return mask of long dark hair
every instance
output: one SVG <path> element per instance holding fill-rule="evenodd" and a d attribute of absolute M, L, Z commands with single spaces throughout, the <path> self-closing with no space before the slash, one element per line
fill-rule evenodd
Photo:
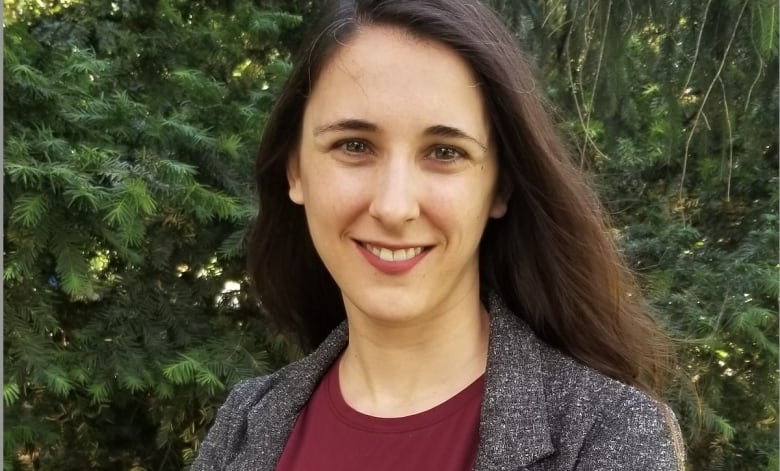
<path fill-rule="evenodd" d="M 666 338 L 645 308 L 633 279 L 616 248 L 597 198 L 571 160 L 538 93 L 531 72 L 513 37 L 491 9 L 475 0 L 355 0 L 328 2 L 294 62 L 291 74 L 268 120 L 257 156 L 256 176 L 261 204 L 249 245 L 249 270 L 263 308 L 279 326 L 297 334 L 305 351 L 314 348 L 346 316 L 339 289 L 317 255 L 308 231 L 303 208 L 289 201 L 286 167 L 291 152 L 296 148 L 307 98 L 320 72 L 336 49 L 347 42 L 358 27 L 382 24 L 400 27 L 412 34 L 444 43 L 458 53 L 471 67 L 481 85 L 492 126 L 499 163 L 499 190 L 509 196 L 506 216 L 489 222 L 480 245 L 480 281 L 483 291 L 493 291 L 545 341 L 582 362 L 614 378 L 654 394 L 660 393 L 668 352 Z"/>

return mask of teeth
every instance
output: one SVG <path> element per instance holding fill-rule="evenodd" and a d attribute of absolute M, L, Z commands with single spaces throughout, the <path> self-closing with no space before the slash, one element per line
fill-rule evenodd
<path fill-rule="evenodd" d="M 419 247 L 395 250 L 391 250 L 387 248 L 374 246 L 370 244 L 363 244 L 372 254 L 385 261 L 403 261 L 408 260 L 418 255 L 422 252 L 423 248 Z"/>

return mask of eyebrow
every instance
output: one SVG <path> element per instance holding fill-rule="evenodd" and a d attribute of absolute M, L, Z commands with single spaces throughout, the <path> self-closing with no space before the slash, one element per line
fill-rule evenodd
<path fill-rule="evenodd" d="M 350 130 L 355 131 L 370 131 L 374 132 L 378 130 L 378 126 L 370 122 L 358 119 L 346 119 L 316 127 L 313 132 L 314 137 L 327 132 L 348 131 Z"/>
<path fill-rule="evenodd" d="M 454 127 L 442 125 L 436 125 L 426 128 L 424 135 L 458 138 L 470 140 L 479 146 L 485 151 L 487 151 L 487 145 L 463 131 Z"/>
<path fill-rule="evenodd" d="M 375 132 L 380 129 L 376 124 L 360 119 L 345 119 L 316 127 L 313 132 L 314 136 L 329 132 L 348 131 L 362 131 Z M 466 139 L 471 141 L 480 146 L 483 150 L 487 151 L 487 145 L 464 131 L 454 127 L 443 125 L 436 125 L 426 128 L 423 134 L 427 136 L 434 136 L 456 138 Z"/>

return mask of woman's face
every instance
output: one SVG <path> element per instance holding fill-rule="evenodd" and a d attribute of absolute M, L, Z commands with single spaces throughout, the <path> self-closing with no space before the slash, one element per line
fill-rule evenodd
<path fill-rule="evenodd" d="M 398 28 L 374 26 L 360 29 L 334 55 L 321 72 L 305 108 L 299 149 L 291 155 L 288 170 L 291 200 L 304 206 L 311 237 L 320 256 L 342 292 L 348 317 L 361 316 L 392 323 L 429 318 L 455 309 L 459 303 L 478 293 L 478 252 L 480 240 L 488 217 L 501 217 L 507 208 L 496 190 L 498 167 L 488 119 L 479 86 L 468 65 L 455 52 L 440 43 L 416 38 Z"/>

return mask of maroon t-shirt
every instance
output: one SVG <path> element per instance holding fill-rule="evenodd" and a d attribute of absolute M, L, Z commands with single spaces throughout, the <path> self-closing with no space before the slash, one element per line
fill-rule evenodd
<path fill-rule="evenodd" d="M 363 414 L 351 408 L 344 400 L 340 390 L 338 372 L 338 361 L 324 376 L 297 420 L 276 469 L 282 471 L 337 470 L 341 471 L 424 470 L 472 470 L 476 458 L 481 399 L 484 387 L 484 375 L 449 400 L 429 410 L 409 416 L 397 418 L 380 418 Z"/>

